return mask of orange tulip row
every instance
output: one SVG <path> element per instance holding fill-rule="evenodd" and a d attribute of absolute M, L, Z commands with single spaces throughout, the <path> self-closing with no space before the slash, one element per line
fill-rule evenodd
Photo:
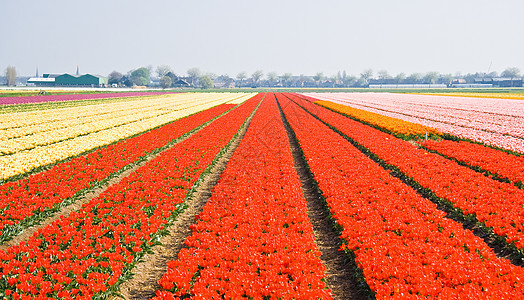
<path fill-rule="evenodd" d="M 373 126 L 379 127 L 393 134 L 402 136 L 407 138 L 412 137 L 422 136 L 426 134 L 435 135 L 441 135 L 441 132 L 433 128 L 426 126 L 383 115 L 376 113 L 354 108 L 346 105 L 330 102 L 332 101 L 320 101 L 306 96 L 302 96 L 317 104 L 344 114 L 364 122 Z"/>

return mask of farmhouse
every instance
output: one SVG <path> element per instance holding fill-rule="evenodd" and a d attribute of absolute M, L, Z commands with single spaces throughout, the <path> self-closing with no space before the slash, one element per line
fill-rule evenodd
<path fill-rule="evenodd" d="M 87 74 L 81 75 L 72 75 L 67 73 L 65 74 L 44 74 L 42 78 L 38 77 L 31 78 L 26 82 L 29 84 L 33 84 L 37 86 L 63 86 L 100 87 L 106 86 L 108 83 L 108 78 L 98 75 Z"/>
<path fill-rule="evenodd" d="M 475 78 L 475 83 L 487 84 L 491 84 L 494 87 L 522 87 L 523 85 L 523 78 Z"/>

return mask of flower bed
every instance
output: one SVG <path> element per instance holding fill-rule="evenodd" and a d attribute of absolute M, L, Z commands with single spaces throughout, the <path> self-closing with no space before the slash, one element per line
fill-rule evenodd
<path fill-rule="evenodd" d="M 115 293 L 120 283 L 128 278 L 134 265 L 165 232 L 164 228 L 175 218 L 180 209 L 180 205 L 195 183 L 236 133 L 241 125 L 257 105 L 260 98 L 254 97 L 197 133 L 162 153 L 117 184 L 112 186 L 82 208 L 40 230 L 26 241 L 0 252 L 0 284 L 2 288 L 1 297 L 11 294 L 16 300 L 20 295 L 45 296 L 55 298 L 79 297 L 89 298 Z"/>
<path fill-rule="evenodd" d="M 301 184 L 294 169 L 288 138 L 282 123 L 274 96 L 269 94 L 259 108 L 245 136 L 229 161 L 218 184 L 213 188 L 213 194 L 198 217 L 198 222 L 192 226 L 192 235 L 184 242 L 188 247 L 181 250 L 177 259 L 168 263 L 168 270 L 159 282 L 162 290 L 157 291 L 157 299 L 169 299 L 175 297 L 193 297 L 201 299 L 237 299 L 242 298 L 261 299 L 265 298 L 288 299 L 331 299 L 330 293 L 322 279 L 325 269 L 319 258 L 320 254 L 315 245 L 312 227 L 306 212 L 306 202 L 300 189 Z"/>
<path fill-rule="evenodd" d="M 90 94 L 72 94 L 66 95 L 32 96 L 10 97 L 0 97 L 0 105 L 20 104 L 29 103 L 54 102 L 61 101 L 74 101 L 90 99 L 105 99 L 112 98 L 133 97 L 140 96 L 157 95 L 168 94 L 165 92 L 125 92 L 121 93 L 112 93 Z"/>
<path fill-rule="evenodd" d="M 341 228 L 341 237 L 344 241 L 343 249 L 353 252 L 366 281 L 379 299 L 455 298 L 459 295 L 468 299 L 489 298 L 524 298 L 524 285 L 521 280 L 524 270 L 511 264 L 506 260 L 497 258 L 494 253 L 485 243 L 459 224 L 444 217 L 444 213 L 436 208 L 435 204 L 421 197 L 413 190 L 354 147 L 351 143 L 284 97 L 278 96 L 285 114 L 300 144 L 310 168 L 324 196 L 333 216 Z M 336 113 L 326 110 L 326 114 L 319 114 L 323 119 L 332 120 L 326 116 Z M 370 139 L 381 140 L 381 136 L 371 136 Z M 291 95 L 295 100 L 307 106 Z"/>
<path fill-rule="evenodd" d="M 315 103 L 325 107 L 339 112 L 366 123 L 378 127 L 396 135 L 399 135 L 406 138 L 425 136 L 426 134 L 433 135 L 441 135 L 442 133 L 433 128 L 391 117 L 376 113 L 370 112 L 360 109 L 353 108 L 349 106 L 328 101 L 315 101 Z"/>
<path fill-rule="evenodd" d="M 347 105 L 352 107 L 419 124 L 434 128 L 442 132 L 455 136 L 517 152 L 524 153 L 524 104 L 523 100 L 455 97 L 382 93 L 311 93 L 306 95 L 321 100 L 325 100 Z"/>
<path fill-rule="evenodd" d="M 398 168 L 404 174 L 419 184 L 423 188 L 429 189 L 438 197 L 443 199 L 462 211 L 466 215 L 474 215 L 478 221 L 488 227 L 492 228 L 495 234 L 506 239 L 507 243 L 513 243 L 521 252 L 524 247 L 524 191 L 511 184 L 496 181 L 436 154 L 431 153 L 412 144 L 328 110 L 320 107 L 310 102 L 293 97 L 306 108 L 312 107 L 316 115 L 365 148 L 388 164 Z"/>
<path fill-rule="evenodd" d="M 84 190 L 97 185 L 101 181 L 128 165 L 138 161 L 146 155 L 162 147 L 184 134 L 232 108 L 233 105 L 224 104 L 176 121 L 138 136 L 127 139 L 103 148 L 98 149 L 86 155 L 77 157 L 69 161 L 58 164 L 51 169 L 14 182 L 7 182 L 0 186 L 0 195 L 3 200 L 0 204 L 0 241 L 5 241 L 25 228 L 30 225 L 73 201 L 72 197 L 79 194 Z"/>
<path fill-rule="evenodd" d="M 122 119 L 136 118 L 132 123 L 121 119 L 122 123 L 102 120 L 97 127 L 89 123 L 84 126 L 77 126 L 76 130 L 67 128 L 55 131 L 56 135 L 51 132 L 42 132 L 39 136 L 35 134 L 23 138 L 26 142 L 12 147 L 7 143 L 6 147 L 11 148 L 8 152 L 17 151 L 21 147 L 25 150 L 6 155 L 0 156 L 0 178 L 5 179 L 28 172 L 36 168 L 50 164 L 78 155 L 95 148 L 107 145 L 171 122 L 175 120 L 239 98 L 249 99 L 253 94 L 244 94 L 236 95 L 232 94 L 224 95 L 217 94 L 193 95 L 180 95 L 176 98 L 186 99 L 180 107 L 167 104 L 160 104 L 162 107 L 148 117 L 139 113 L 141 103 L 138 102 L 136 116 L 128 116 Z M 186 101 L 189 96 L 191 101 Z M 16 120 L 21 119 L 16 116 Z"/>
<path fill-rule="evenodd" d="M 524 157 L 512 155 L 499 150 L 494 149 L 478 144 L 471 143 L 463 141 L 457 141 L 444 140 L 438 141 L 428 140 L 421 144 L 423 147 L 436 152 L 446 157 L 455 159 L 470 166 L 477 167 L 494 175 L 508 180 L 516 184 L 524 184 Z"/>

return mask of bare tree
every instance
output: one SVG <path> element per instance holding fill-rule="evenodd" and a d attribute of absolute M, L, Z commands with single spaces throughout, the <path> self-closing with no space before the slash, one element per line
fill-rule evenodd
<path fill-rule="evenodd" d="M 17 76 L 15 67 L 11 66 L 8 66 L 5 71 L 6 82 L 8 86 L 15 86 L 16 84 L 16 80 Z"/>
<path fill-rule="evenodd" d="M 520 77 L 520 69 L 516 67 L 510 67 L 512 68 L 508 68 L 501 73 L 502 78 L 503 77 L 507 77 L 511 78 L 511 85 L 513 88 L 513 79 L 517 77 Z"/>
<path fill-rule="evenodd" d="M 381 70 L 379 71 L 378 71 L 377 75 L 379 79 L 383 80 L 390 79 L 391 77 L 388 72 L 387 70 Z"/>
<path fill-rule="evenodd" d="M 169 73 L 174 73 L 171 67 L 167 65 L 161 65 L 157 67 L 156 70 L 158 77 L 161 78 L 165 76 Z"/>
<path fill-rule="evenodd" d="M 402 72 L 398 74 L 394 77 L 394 78 L 398 86 L 399 83 L 400 85 L 400 82 L 404 81 L 406 77 L 406 74 Z"/>
<path fill-rule="evenodd" d="M 429 72 L 424 75 L 423 79 L 425 83 L 432 84 L 436 83 L 436 82 L 440 76 L 441 75 L 437 72 Z"/>
<path fill-rule="evenodd" d="M 360 78 L 358 83 L 359 83 L 360 86 L 367 86 L 369 83 L 369 78 L 370 80 L 373 76 L 373 70 L 371 69 L 366 69 L 360 74 Z"/>
<path fill-rule="evenodd" d="M 289 82 L 292 77 L 292 73 L 284 73 L 282 77 L 283 81 L 283 83 L 285 86 L 289 86 Z"/>
<path fill-rule="evenodd" d="M 154 69 L 153 65 L 149 65 L 146 67 L 148 70 L 150 75 L 152 75 L 154 70 Z"/>
<path fill-rule="evenodd" d="M 236 77 L 238 81 L 239 80 L 240 81 L 240 85 L 239 85 L 240 87 L 243 83 L 243 82 L 247 77 L 247 73 L 243 71 L 243 72 L 238 73 Z"/>
<path fill-rule="evenodd" d="M 251 77 L 252 77 L 255 87 L 256 86 L 258 82 L 263 76 L 264 74 L 262 70 L 258 70 L 254 72 Z"/>
<path fill-rule="evenodd" d="M 361 78 L 367 81 L 373 77 L 373 70 L 371 69 L 367 69 L 363 71 L 360 75 Z"/>
<path fill-rule="evenodd" d="M 278 76 L 276 72 L 269 72 L 267 75 L 267 79 L 270 86 L 275 86 L 278 80 Z"/>
<path fill-rule="evenodd" d="M 512 67 L 504 70 L 501 74 L 502 78 L 503 77 L 511 78 L 520 77 L 520 69 L 516 67 Z"/>
<path fill-rule="evenodd" d="M 199 68 L 194 67 L 187 70 L 188 77 L 189 76 L 191 79 L 191 85 L 194 86 L 196 80 L 201 76 L 201 72 Z"/>

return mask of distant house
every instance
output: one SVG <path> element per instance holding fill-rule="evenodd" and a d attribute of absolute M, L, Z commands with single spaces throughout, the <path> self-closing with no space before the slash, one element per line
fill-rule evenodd
<path fill-rule="evenodd" d="M 493 78 L 493 86 L 498 87 L 523 87 L 523 79 L 521 78 Z"/>
<path fill-rule="evenodd" d="M 174 87 L 189 87 L 192 85 L 189 82 L 184 79 L 180 78 L 176 80 L 172 85 Z"/>
<path fill-rule="evenodd" d="M 26 82 L 29 84 L 33 84 L 36 86 L 67 86 L 90 87 L 102 87 L 108 85 L 108 78 L 98 75 L 87 74 L 81 75 L 72 75 L 67 73 L 65 74 L 44 74 L 42 78 L 38 77 L 31 78 Z"/>
<path fill-rule="evenodd" d="M 475 84 L 490 84 L 494 87 L 523 87 L 523 79 L 521 78 L 475 78 L 474 81 Z"/>
<path fill-rule="evenodd" d="M 451 80 L 451 84 L 465 84 L 468 82 L 464 79 L 460 78 L 461 79 L 453 79 Z"/>

